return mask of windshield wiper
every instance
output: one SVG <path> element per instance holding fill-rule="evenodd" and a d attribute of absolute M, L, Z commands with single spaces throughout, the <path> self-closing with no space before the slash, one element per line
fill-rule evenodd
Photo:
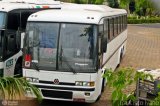
<path fill-rule="evenodd" d="M 38 71 L 39 71 L 39 67 L 36 63 L 32 62 L 32 65 L 34 68 L 35 69 Z"/>
<path fill-rule="evenodd" d="M 66 64 L 70 70 L 71 71 L 75 74 L 77 73 L 68 62 L 65 56 L 64 56 L 62 47 L 61 45 L 60 55 L 60 59 L 58 59 L 62 62 L 62 58 L 65 60 L 63 62 L 66 63 Z M 63 55 L 63 56 L 62 57 L 62 55 Z"/>
<path fill-rule="evenodd" d="M 71 66 L 68 62 L 66 58 L 65 57 L 64 55 L 63 57 L 64 61 L 70 70 L 75 74 L 77 73 Z"/>

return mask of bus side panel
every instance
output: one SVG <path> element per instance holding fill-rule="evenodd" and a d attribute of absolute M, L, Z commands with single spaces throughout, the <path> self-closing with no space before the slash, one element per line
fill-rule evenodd
<path fill-rule="evenodd" d="M 103 66 L 104 66 L 109 69 L 110 69 L 110 68 L 114 70 L 116 68 L 120 61 L 120 57 L 121 51 L 123 48 L 124 46 L 124 54 L 125 52 L 125 46 L 126 48 L 125 44 L 127 37 L 127 30 L 125 30 L 125 31 L 121 33 L 121 34 L 114 38 L 114 40 L 113 40 L 107 44 L 107 52 L 103 54 Z"/>
<path fill-rule="evenodd" d="M 16 63 L 19 57 L 22 56 L 22 51 L 20 51 L 15 55 L 14 55 L 8 59 L 4 61 L 4 76 L 13 76 L 14 75 L 14 71 Z"/>

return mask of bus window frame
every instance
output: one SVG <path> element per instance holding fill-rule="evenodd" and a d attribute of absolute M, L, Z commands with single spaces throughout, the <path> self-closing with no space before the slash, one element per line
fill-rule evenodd
<path fill-rule="evenodd" d="M 104 20 L 104 36 L 105 36 L 107 40 L 107 44 L 109 40 L 110 40 L 109 29 L 109 20 L 110 19 L 106 18 Z M 105 28 L 106 28 L 106 29 L 105 30 Z"/>
<path fill-rule="evenodd" d="M 119 33 L 118 34 L 122 33 L 121 32 L 121 18 L 122 17 L 118 16 L 118 21 L 119 29 Z"/>
<path fill-rule="evenodd" d="M 127 18 L 127 14 L 118 14 L 120 15 L 109 16 L 104 18 L 104 20 L 108 19 L 108 36 L 110 37 L 107 37 L 107 42 L 109 43 L 110 42 L 119 35 L 125 30 L 127 29 L 127 24 L 126 25 L 125 23 L 127 23 Z M 111 31 L 110 26 L 110 21 L 111 19 L 114 20 L 116 19 L 117 23 L 117 25 L 114 25 L 114 23 L 112 23 L 113 25 L 113 30 L 112 28 L 113 31 L 112 32 L 113 34 L 112 35 L 114 34 L 115 27 L 114 26 L 115 26 L 118 28 L 116 29 L 117 31 L 116 30 L 117 34 L 113 36 L 112 36 L 110 34 L 110 29 Z M 123 23 L 122 22 L 122 18 L 120 17 L 125 16 L 126 21 L 124 21 L 124 23 Z M 124 25 L 125 27 L 124 29 L 122 26 L 122 24 L 125 24 Z"/>
<path fill-rule="evenodd" d="M 109 18 L 109 28 L 110 30 L 109 29 L 110 37 L 110 41 L 114 39 L 114 17 L 110 17 L 112 18 Z M 112 32 L 111 33 L 111 31 L 112 31 Z"/>
<path fill-rule="evenodd" d="M 83 23 L 69 22 L 56 22 L 52 21 L 54 22 L 44 21 L 28 21 L 27 24 L 30 23 L 37 23 L 41 22 L 46 23 L 57 23 L 62 24 L 66 23 L 73 24 L 83 24 L 87 25 L 85 24 L 94 25 L 96 26 L 96 30 L 97 30 L 95 34 L 96 34 L 97 38 L 96 45 L 96 58 L 94 59 L 98 59 L 95 61 L 97 61 L 95 67 L 95 71 L 89 72 L 90 73 L 97 73 L 99 68 L 99 64 L 98 60 L 99 54 L 100 56 L 98 49 L 99 51 L 99 41 L 98 41 L 100 36 L 99 35 L 99 25 L 101 24 L 97 24 Z M 26 42 L 25 40 L 24 42 L 24 54 L 25 54 L 29 51 L 25 50 L 27 49 Z M 44 68 L 40 67 L 38 68 L 42 70 L 53 71 L 53 69 L 48 68 Z M 24 62 L 24 61 L 23 59 L 22 66 L 23 67 L 24 67 L 26 68 L 28 67 L 25 67 Z M 60 70 L 60 72 L 65 72 L 67 71 Z M 80 73 L 89 73 L 87 72 L 77 72 Z M 25 36 L 24 39 L 28 39 L 26 37 L 28 36 Z M 57 44 L 57 49 L 59 49 L 59 47 Z M 60 31 L 62 29 L 59 29 L 59 33 Z M 59 39 L 57 43 L 59 44 Z M 58 59 L 58 55 L 57 53 L 57 57 Z M 33 68 L 29 68 L 27 69 L 31 69 Z M 55 71 L 58 69 L 54 70 Z"/>
<path fill-rule="evenodd" d="M 114 26 L 114 29 L 113 27 L 114 31 L 114 38 L 118 35 L 117 30 L 117 25 L 118 21 L 117 23 L 117 17 L 113 17 L 114 23 L 113 22 Z"/>

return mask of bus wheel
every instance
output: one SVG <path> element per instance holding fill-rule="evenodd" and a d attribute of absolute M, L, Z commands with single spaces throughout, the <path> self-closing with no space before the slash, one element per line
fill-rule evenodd
<path fill-rule="evenodd" d="M 22 65 L 19 63 L 17 63 L 15 67 L 14 74 L 15 77 L 22 77 Z"/>
<path fill-rule="evenodd" d="M 100 100 L 101 96 L 104 91 L 105 85 L 104 87 L 105 82 L 105 78 L 103 78 L 101 90 L 101 92 L 96 101 L 96 102 Z"/>
<path fill-rule="evenodd" d="M 119 62 L 116 68 L 119 68 L 120 64 L 122 60 L 123 54 L 123 50 L 121 48 L 121 52 L 119 58 Z"/>
<path fill-rule="evenodd" d="M 103 78 L 102 84 L 101 93 L 104 92 L 105 87 L 104 83 L 105 85 L 105 78 Z"/>

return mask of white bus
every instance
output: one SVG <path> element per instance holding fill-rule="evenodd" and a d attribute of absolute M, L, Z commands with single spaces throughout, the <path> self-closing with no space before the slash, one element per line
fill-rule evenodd
<path fill-rule="evenodd" d="M 53 1 L 48 3 L 48 2 L 45 3 L 37 1 L 38 0 L 26 1 L 26 2 L 22 0 L 2 0 L 4 1 L 0 1 L 0 76 L 12 76 L 17 74 L 21 75 L 22 73 L 22 53 L 20 45 L 21 41 L 21 34 L 25 31 L 27 19 L 29 16 L 31 14 L 38 11 L 50 8 L 54 8 L 59 9 L 60 7 L 60 2 Z"/>
<path fill-rule="evenodd" d="M 104 89 L 105 83 L 105 79 L 102 77 L 105 72 L 106 68 L 111 69 L 109 68 L 115 69 L 120 62 L 125 52 L 127 36 L 127 14 L 125 10 L 119 9 L 113 9 L 107 6 L 101 5 L 75 5 L 76 8 L 68 7 L 72 9 L 63 8 L 60 10 L 46 10 L 32 14 L 28 19 L 24 46 L 23 74 L 24 77 L 41 90 L 42 96 L 45 99 L 58 100 L 71 101 L 86 102 L 91 103 L 96 101 L 100 96 Z M 32 94 L 30 91 L 30 97 Z"/>

